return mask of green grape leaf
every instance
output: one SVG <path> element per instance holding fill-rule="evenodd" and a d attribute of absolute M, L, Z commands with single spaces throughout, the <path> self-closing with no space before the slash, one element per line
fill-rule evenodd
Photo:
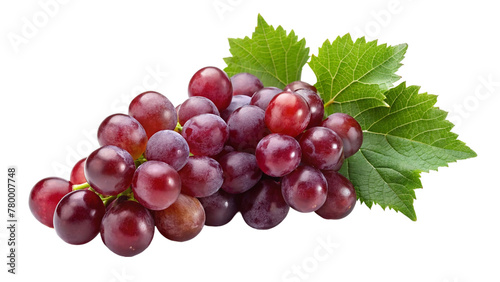
<path fill-rule="evenodd" d="M 342 37 L 338 37 L 331 43 L 327 39 L 319 50 L 317 57 L 313 55 L 309 64 L 317 78 L 316 86 L 325 103 L 325 113 L 330 114 L 334 112 L 344 112 L 354 115 L 371 108 L 382 106 L 386 106 L 383 92 L 391 87 L 393 82 L 397 81 L 400 77 L 394 73 L 399 69 L 408 45 L 404 44 L 395 46 L 377 45 L 377 41 L 366 42 L 364 38 L 357 39 L 354 43 L 349 34 Z M 364 121 L 358 121 L 362 126 Z"/>
<path fill-rule="evenodd" d="M 406 87 L 405 82 L 385 92 L 387 107 L 372 108 L 360 112 L 352 117 L 365 120 L 363 144 L 359 152 L 347 159 L 342 168 L 341 173 L 348 177 L 356 188 L 358 198 L 370 208 L 374 202 L 384 208 L 388 207 L 402 213 L 414 221 L 417 217 L 413 205 L 415 197 L 414 189 L 421 188 L 420 173 L 431 171 L 461 159 L 475 157 L 476 153 L 457 139 L 457 135 L 451 132 L 453 124 L 446 120 L 447 112 L 434 107 L 437 96 L 425 93 L 419 94 L 419 87 L 415 86 Z"/>
<path fill-rule="evenodd" d="M 276 29 L 272 26 L 267 24 L 260 14 L 258 17 L 258 24 L 251 38 L 247 37 L 240 39 L 231 38 L 229 41 L 231 57 L 223 58 L 227 65 L 224 71 L 230 76 L 242 72 L 247 72 L 256 75 L 263 82 L 264 86 L 272 86 L 280 88 L 284 87 L 289 83 L 301 79 L 302 68 L 307 62 L 309 58 L 309 48 L 305 48 L 305 39 L 298 40 L 293 30 L 287 35 L 286 31 L 279 25 Z"/>

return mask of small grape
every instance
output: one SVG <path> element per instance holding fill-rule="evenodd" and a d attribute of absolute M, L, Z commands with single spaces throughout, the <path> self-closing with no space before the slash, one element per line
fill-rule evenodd
<path fill-rule="evenodd" d="M 189 146 L 191 153 L 195 155 L 210 156 L 214 156 L 221 152 L 229 135 L 227 124 L 218 116 L 211 114 L 202 114 L 192 118 L 185 123 L 182 131 L 182 135 L 186 140 Z"/>
<path fill-rule="evenodd" d="M 128 115 L 120 114 L 115 114 L 106 118 L 99 127 L 98 132 L 98 141 L 101 146 L 112 145 L 122 148 L 130 153 L 134 160 L 140 157 L 144 152 L 146 148 L 148 138 L 146 132 L 140 123 L 134 118 Z"/>
<path fill-rule="evenodd" d="M 238 195 L 228 193 L 221 189 L 215 193 L 207 197 L 202 197 L 198 199 L 202 205 L 205 211 L 206 218 L 205 225 L 210 226 L 221 226 L 227 224 L 235 216 L 239 209 Z"/>
<path fill-rule="evenodd" d="M 233 95 L 245 95 L 250 97 L 257 91 L 263 88 L 262 82 L 255 76 L 249 73 L 240 73 L 233 75 L 230 79 L 232 84 L 233 90 Z"/>
<path fill-rule="evenodd" d="M 323 206 L 316 211 L 317 214 L 326 219 L 341 219 L 351 213 L 356 203 L 356 195 L 355 188 L 349 180 L 339 173 L 335 171 L 322 171 L 328 183 L 328 191 L 327 198 Z"/>
<path fill-rule="evenodd" d="M 231 81 L 225 72 L 215 67 L 206 67 L 197 71 L 192 77 L 188 86 L 188 94 L 190 97 L 195 96 L 202 96 L 211 100 L 216 106 L 220 112 L 229 106 L 233 95 L 233 91 Z"/>
<path fill-rule="evenodd" d="M 182 180 L 182 193 L 195 197 L 206 197 L 211 195 L 218 191 L 224 181 L 222 168 L 218 162 L 210 157 L 202 156 L 193 156 L 188 159 L 187 164 L 180 170 L 178 172 Z"/>
<path fill-rule="evenodd" d="M 345 159 L 355 154 L 360 148 L 362 144 L 363 140 L 363 133 L 360 125 L 353 117 L 343 113 L 334 113 L 329 116 L 323 121 L 321 125 L 328 128 L 332 130 L 339 135 L 343 142 L 344 152 Z"/>
<path fill-rule="evenodd" d="M 180 194 L 177 200 L 170 206 L 167 209 L 153 212 L 156 226 L 159 232 L 168 239 L 181 242 L 192 239 L 200 233 L 205 223 L 205 212 L 203 207 L 199 200 L 196 198 L 182 194 Z"/>
<path fill-rule="evenodd" d="M 186 140 L 178 133 L 172 130 L 162 130 L 155 133 L 149 140 L 144 155 L 146 159 L 150 161 L 153 160 L 165 162 L 171 166 L 176 170 L 179 170 L 187 163 L 189 155 L 189 147 Z"/>
<path fill-rule="evenodd" d="M 257 229 L 269 229 L 275 227 L 283 221 L 287 215 L 289 210 L 289 207 L 283 198 L 280 187 L 280 184 L 270 179 L 262 179 L 254 187 L 243 194 L 241 199 L 240 210 L 244 220 L 250 227 Z"/>
<path fill-rule="evenodd" d="M 221 188 L 229 193 L 236 194 L 245 192 L 254 186 L 260 179 L 262 175 L 262 171 L 258 167 L 255 155 L 243 152 L 231 152 L 220 158 L 219 162 L 222 168 L 223 172 L 224 181 Z"/>
<path fill-rule="evenodd" d="M 139 166 L 135 172 L 132 181 L 132 190 L 137 201 L 145 207 L 151 210 L 162 210 L 170 206 L 174 202 L 175 202 L 181 191 L 181 179 L 176 170 L 166 163 L 158 161 L 147 161 Z"/>
<path fill-rule="evenodd" d="M 264 137 L 269 134 L 269 130 L 266 127 L 264 122 L 265 112 L 259 107 L 250 105 L 246 105 L 234 111 L 228 119 L 227 123 L 229 130 L 229 136 L 228 143 L 234 148 L 239 151 L 254 153 L 258 142 Z"/>
<path fill-rule="evenodd" d="M 158 92 L 152 91 L 147 91 L 136 96 L 131 102 L 128 109 L 129 115 L 136 119 L 143 127 L 146 132 L 148 138 L 152 136 L 155 133 L 161 130 L 173 130 L 177 124 L 177 116 L 175 108 L 168 98 Z"/>
<path fill-rule="evenodd" d="M 337 168 L 339 169 L 343 162 L 343 143 L 341 138 L 331 129 L 323 127 L 314 127 L 305 131 L 300 138 L 299 141 L 302 151 L 302 161 L 307 164 L 322 170 L 333 170 Z"/>
<path fill-rule="evenodd" d="M 129 200 L 120 201 L 116 200 L 108 209 L 103 217 L 100 229 L 101 238 L 106 246 L 115 253 L 121 256 L 129 257 L 134 256 L 144 251 L 150 244 L 153 238 L 155 223 L 150 211 L 137 202 Z"/>
<path fill-rule="evenodd" d="M 72 184 L 68 181 L 64 179 L 56 177 L 50 177 L 41 180 L 34 185 L 29 196 L 29 208 L 36 219 L 43 224 L 51 228 L 55 227 L 53 224 L 54 213 L 57 205 L 64 196 L 72 191 Z"/>
<path fill-rule="evenodd" d="M 318 210 L 326 201 L 328 188 L 327 182 L 320 170 L 309 166 L 299 166 L 299 167 L 282 178 L 281 187 L 283 196 L 288 205 L 298 211 L 303 212 L 310 212 Z"/>
<path fill-rule="evenodd" d="M 131 155 L 125 150 L 115 146 L 109 145 L 100 148 L 91 153 L 87 159 L 85 166 L 85 176 L 92 188 L 97 192 L 104 195 L 117 195 L 125 190 L 130 186 L 135 169 L 134 161 Z"/>
<path fill-rule="evenodd" d="M 265 112 L 265 123 L 267 127 L 271 132 L 285 134 L 294 137 L 298 135 L 307 128 L 311 117 L 309 106 L 304 98 L 297 94 L 290 92 L 282 92 L 274 97 L 270 102 Z"/>
<path fill-rule="evenodd" d="M 90 190 L 77 190 L 66 195 L 61 199 L 56 208 L 53 221 L 54 221 L 54 228 L 58 236 L 66 242 L 70 244 L 78 245 L 88 243 L 99 234 L 102 219 L 105 213 L 105 207 L 100 197 Z"/>
<path fill-rule="evenodd" d="M 257 163 L 260 169 L 266 174 L 273 177 L 282 177 L 297 168 L 300 163 L 302 154 L 299 143 L 293 138 L 287 135 L 274 133 L 263 138 L 258 144 L 255 152 Z"/>

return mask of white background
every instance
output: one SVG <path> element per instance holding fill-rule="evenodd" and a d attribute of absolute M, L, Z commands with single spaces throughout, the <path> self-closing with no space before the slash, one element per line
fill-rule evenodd
<path fill-rule="evenodd" d="M 3 1 L 0 5 L 0 22 L 1 172 L 4 185 L 0 193 L 2 226 L 6 225 L 7 167 L 14 164 L 18 169 L 18 276 L 7 274 L 7 229 L 0 227 L 1 281 L 297 281 L 415 281 L 440 282 L 499 281 L 500 241 L 498 200 L 500 196 L 498 176 L 498 113 L 500 88 L 499 19 L 495 1 L 469 1 L 467 5 L 449 1 L 255 1 L 233 0 L 183 1 Z M 359 203 L 348 218 L 338 221 L 326 221 L 313 214 L 302 214 L 292 211 L 281 225 L 269 231 L 258 231 L 246 226 L 239 214 L 225 227 L 205 229 L 193 240 L 182 243 L 169 242 L 157 232 L 151 245 L 144 253 L 132 258 L 119 257 L 106 248 L 99 237 L 84 246 L 71 246 L 60 240 L 54 231 L 38 223 L 31 214 L 27 205 L 30 188 L 40 179 L 50 176 L 69 177 L 69 170 L 74 162 L 96 148 L 95 131 L 105 116 L 125 110 L 129 101 L 144 88 L 161 92 L 177 104 L 187 97 L 187 84 L 192 74 L 200 68 L 209 65 L 225 68 L 222 58 L 229 56 L 227 37 L 252 36 L 259 12 L 269 24 L 295 30 L 300 39 L 305 37 L 312 54 L 326 40 L 348 32 L 390 44 L 409 43 L 409 48 L 399 73 L 409 85 L 422 85 L 421 91 L 439 95 L 437 106 L 451 113 L 449 117 L 457 126 L 452 130 L 478 154 L 477 158 L 458 162 L 434 172 L 422 174 L 423 189 L 416 190 L 415 207 L 419 221 L 413 222 L 401 214 L 374 206 L 371 210 Z M 307 65 L 302 76 L 304 80 L 315 83 L 314 76 Z"/>

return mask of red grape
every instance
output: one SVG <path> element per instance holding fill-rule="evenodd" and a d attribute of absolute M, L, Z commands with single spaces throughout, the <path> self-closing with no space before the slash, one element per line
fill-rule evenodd
<path fill-rule="evenodd" d="M 210 157 L 202 156 L 193 156 L 188 159 L 187 164 L 178 172 L 182 180 L 182 193 L 195 197 L 205 197 L 214 194 L 221 186 L 223 182 L 223 173 L 222 168 L 219 163 Z"/>
<path fill-rule="evenodd" d="M 197 71 L 192 77 L 188 86 L 188 96 L 202 96 L 211 100 L 216 106 L 220 112 L 230 105 L 233 94 L 232 85 L 229 78 L 225 72 L 215 67 L 206 67 Z"/>
<path fill-rule="evenodd" d="M 122 148 L 130 153 L 134 160 L 138 158 L 142 155 L 146 148 L 148 138 L 144 129 L 140 123 L 134 118 L 128 115 L 120 114 L 115 114 L 106 118 L 99 127 L 98 132 L 98 141 L 101 146 L 112 145 Z"/>
<path fill-rule="evenodd" d="M 275 177 L 282 177 L 297 168 L 300 163 L 302 154 L 299 143 L 293 138 L 287 135 L 273 133 L 263 138 L 257 145 L 255 154 L 258 166 L 267 175 Z"/>
<path fill-rule="evenodd" d="M 227 124 L 218 116 L 211 114 L 202 114 L 192 118 L 185 123 L 182 131 L 182 135 L 186 140 L 189 146 L 191 153 L 195 155 L 210 156 L 214 156 L 221 152 L 229 135 Z"/>
<path fill-rule="evenodd" d="M 270 179 L 262 179 L 251 189 L 243 194 L 241 199 L 240 210 L 244 220 L 250 227 L 257 229 L 269 229 L 275 227 L 284 220 L 288 213 L 289 207 L 283 198 L 279 183 L 276 182 Z"/>
<path fill-rule="evenodd" d="M 290 92 L 282 92 L 274 97 L 270 102 L 265 112 L 265 123 L 267 127 L 271 132 L 285 134 L 294 137 L 298 135 L 307 128 L 311 117 L 310 113 L 309 106 L 303 97 L 297 94 Z"/>
<path fill-rule="evenodd" d="M 339 135 L 343 142 L 344 152 L 345 159 L 353 155 L 358 151 L 362 144 L 363 140 L 363 133 L 360 125 L 353 117 L 343 113 L 334 113 L 326 118 L 321 125 L 325 127 L 329 128 Z"/>
<path fill-rule="evenodd" d="M 226 224 L 231 221 L 231 220 L 239 210 L 238 205 L 238 195 L 228 193 L 221 189 L 215 193 L 207 197 L 202 197 L 198 199 L 202 205 L 205 211 L 206 218 L 205 225 L 210 226 L 221 226 Z"/>
<path fill-rule="evenodd" d="M 149 140 L 144 155 L 148 161 L 155 160 L 164 162 L 172 166 L 175 170 L 179 170 L 187 163 L 189 155 L 189 147 L 185 139 L 178 133 L 172 130 L 161 130 L 154 134 Z"/>
<path fill-rule="evenodd" d="M 163 130 L 173 130 L 177 124 L 177 116 L 175 108 L 168 98 L 158 92 L 152 91 L 147 91 L 136 96 L 131 102 L 129 106 L 129 115 L 136 119 L 143 127 L 146 132 L 148 138 L 158 131 Z"/>
<path fill-rule="evenodd" d="M 262 171 L 258 167 L 255 155 L 242 152 L 231 152 L 218 159 L 223 171 L 224 181 L 221 188 L 227 192 L 233 194 L 242 193 L 253 187 L 260 179 L 262 175 Z"/>
<path fill-rule="evenodd" d="M 316 211 L 317 214 L 326 219 L 340 219 L 348 215 L 353 209 L 356 203 L 356 194 L 355 189 L 350 181 L 338 172 L 334 171 L 322 171 L 328 183 L 328 192 L 326 201 L 321 208 Z"/>
<path fill-rule="evenodd" d="M 108 145 L 100 148 L 91 153 L 87 159 L 85 167 L 85 175 L 88 182 L 93 189 L 99 193 L 105 195 L 117 195 L 125 190 L 130 186 L 135 169 L 134 161 L 129 153 L 123 149 L 115 146 Z"/>
<path fill-rule="evenodd" d="M 56 177 L 50 177 L 41 180 L 35 184 L 30 193 L 29 200 L 29 206 L 32 213 L 36 219 L 45 225 L 52 228 L 54 227 L 53 223 L 54 213 L 57 205 L 64 196 L 72 191 L 72 185 L 69 181 Z"/>
<path fill-rule="evenodd" d="M 119 255 L 127 257 L 134 256 L 144 251 L 150 244 L 154 235 L 154 220 L 149 210 L 137 202 L 128 200 L 122 201 L 116 201 L 109 207 L 102 220 L 100 231 L 101 237 L 104 243 L 110 250 Z"/>
<path fill-rule="evenodd" d="M 165 210 L 158 211 L 154 211 L 154 221 L 159 232 L 168 239 L 175 241 L 186 241 L 192 239 L 200 233 L 205 223 L 205 212 L 202 205 L 198 199 L 193 197 L 182 194 L 180 194 L 176 202 L 175 202 Z"/>
<path fill-rule="evenodd" d="M 310 212 L 318 210 L 326 201 L 328 187 L 327 182 L 321 171 L 309 166 L 299 166 L 298 168 L 282 178 L 281 187 L 284 199 L 287 203 L 289 205 L 296 210 L 302 212 Z"/>
<path fill-rule="evenodd" d="M 264 123 L 264 118 L 265 114 L 263 110 L 256 106 L 246 105 L 234 111 L 228 119 L 227 123 L 229 130 L 229 138 L 228 143 L 234 148 L 239 151 L 254 153 L 257 145 L 260 140 L 269 133 L 269 132 Z"/>
<path fill-rule="evenodd" d="M 54 216 L 54 228 L 59 237 L 69 244 L 79 245 L 89 242 L 98 235 L 100 228 L 102 219 L 105 213 L 105 208 L 100 196 L 89 190 L 78 190 L 70 193 L 63 197 L 56 208 Z"/>
<path fill-rule="evenodd" d="M 147 161 L 139 166 L 135 172 L 132 181 L 132 190 L 137 201 L 145 207 L 151 210 L 161 210 L 166 208 L 175 202 L 181 191 L 181 179 L 176 170 L 166 163 L 158 161 Z"/>
<path fill-rule="evenodd" d="M 300 137 L 299 141 L 302 151 L 302 161 L 307 164 L 322 170 L 333 170 L 343 163 L 343 144 L 342 140 L 335 132 L 328 128 L 322 127 L 314 127 L 305 131 Z"/>

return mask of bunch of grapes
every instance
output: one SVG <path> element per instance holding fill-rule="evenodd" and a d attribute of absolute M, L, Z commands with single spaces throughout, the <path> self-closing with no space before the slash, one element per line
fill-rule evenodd
<path fill-rule="evenodd" d="M 206 67 L 196 72 L 190 80 L 188 88 L 189 98 L 175 108 L 168 98 L 157 92 L 150 91 L 140 94 L 131 101 L 128 114 L 115 114 L 108 117 L 100 124 L 97 135 L 100 147 L 75 165 L 68 180 L 54 177 L 46 178 L 35 184 L 30 194 L 29 205 L 34 216 L 45 225 L 54 228 L 59 237 L 69 244 L 85 244 L 100 234 L 105 245 L 116 254 L 123 256 L 134 256 L 145 250 L 152 240 L 156 228 L 166 238 L 176 241 L 187 241 L 198 235 L 204 226 L 221 226 L 227 224 L 239 211 L 247 225 L 257 229 L 270 229 L 282 222 L 291 208 L 304 213 L 313 212 L 326 219 L 339 219 L 348 215 L 355 206 L 356 196 L 354 188 L 350 181 L 337 172 L 345 160 L 360 148 L 363 136 L 360 125 L 350 116 L 340 113 L 332 114 L 325 119 L 323 102 L 314 86 L 301 81 L 292 82 L 283 89 L 265 87 L 257 77 L 247 73 L 239 73 L 230 78 L 220 68 Z"/>

